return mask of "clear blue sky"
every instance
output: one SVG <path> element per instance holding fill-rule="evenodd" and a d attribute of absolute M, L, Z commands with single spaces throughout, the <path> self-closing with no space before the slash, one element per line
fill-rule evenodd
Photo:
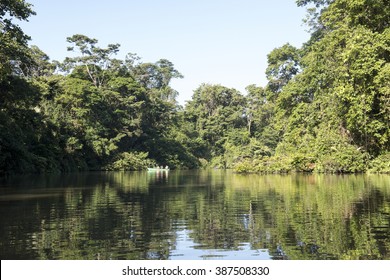
<path fill-rule="evenodd" d="M 116 58 L 123 58 L 129 52 L 138 54 L 144 62 L 155 62 L 161 58 L 169 59 L 183 75 L 184 79 L 174 81 L 172 85 L 179 93 L 178 102 L 182 104 L 191 98 L 193 91 L 202 83 L 215 83 L 234 88 L 245 94 L 245 87 L 250 84 L 266 85 L 265 72 L 267 65 L 267 55 L 271 50 L 288 42 L 299 48 L 309 37 L 302 22 L 306 12 L 304 8 L 297 7 L 294 0 L 112 0 L 108 1 L 88 0 L 26 0 L 33 5 L 37 15 L 30 18 L 29 22 L 21 24 L 22 29 L 32 37 L 31 44 L 37 45 L 53 59 L 62 61 L 65 57 L 70 55 L 66 50 L 66 38 L 74 34 L 83 34 L 99 40 L 99 46 L 104 47 L 110 43 L 121 43 L 121 51 Z"/>

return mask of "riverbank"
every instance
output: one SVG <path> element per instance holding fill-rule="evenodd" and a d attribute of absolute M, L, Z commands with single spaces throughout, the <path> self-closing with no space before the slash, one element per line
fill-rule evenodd
<path fill-rule="evenodd" d="M 344 157 L 339 159 L 335 159 L 323 161 L 316 159 L 302 156 L 290 157 L 268 157 L 261 159 L 246 159 L 235 164 L 234 169 L 236 173 L 287 173 L 294 172 L 327 173 L 331 174 L 338 173 L 367 173 L 390 174 L 390 152 L 379 156 L 372 160 L 366 162 L 363 160 L 354 160 L 354 158 L 349 158 Z"/>

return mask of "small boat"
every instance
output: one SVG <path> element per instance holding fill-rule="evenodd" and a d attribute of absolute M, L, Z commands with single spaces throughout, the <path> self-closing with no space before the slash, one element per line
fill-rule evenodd
<path fill-rule="evenodd" d="M 153 172 L 165 172 L 169 171 L 169 168 L 147 168 L 148 171 Z"/>

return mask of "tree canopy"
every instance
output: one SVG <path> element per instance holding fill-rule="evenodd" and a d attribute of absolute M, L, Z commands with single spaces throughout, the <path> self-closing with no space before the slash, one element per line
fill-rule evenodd
<path fill-rule="evenodd" d="M 233 168 L 239 172 L 287 172 L 291 171 L 320 172 L 390 172 L 390 151 L 390 27 L 390 7 L 386 0 L 296 0 L 297 5 L 306 7 L 308 12 L 305 20 L 310 28 L 311 37 L 300 49 L 287 43 L 271 51 L 267 56 L 268 66 L 265 72 L 268 82 L 265 86 L 248 85 L 246 94 L 222 85 L 203 84 L 194 90 L 192 98 L 184 107 L 178 105 L 176 99 L 178 92 L 171 87 L 171 80 L 184 77 L 170 60 L 163 59 L 153 62 L 143 62 L 137 54 L 129 53 L 124 59 L 116 58 L 121 46 L 115 43 L 101 47 L 98 40 L 82 34 L 76 34 L 67 38 L 69 56 L 60 62 L 52 61 L 38 46 L 28 46 L 29 38 L 16 23 L 35 14 L 30 4 L 21 0 L 0 0 L 0 173 L 25 172 L 56 172 L 76 170 L 139 170 L 151 165 L 168 165 L 172 168 L 197 168 L 202 167 Z"/>

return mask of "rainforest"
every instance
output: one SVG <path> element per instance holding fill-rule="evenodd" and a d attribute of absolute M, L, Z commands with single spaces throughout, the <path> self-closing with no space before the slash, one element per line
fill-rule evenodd
<path fill-rule="evenodd" d="M 390 6 L 387 0 L 296 0 L 297 6 L 307 6 L 306 24 L 310 29 L 311 38 L 299 48 L 287 43 L 274 49 L 267 56 L 268 66 L 266 72 L 268 82 L 265 86 L 248 85 L 245 93 L 217 84 L 205 83 L 194 89 L 192 99 L 182 106 L 176 102 L 178 92 L 171 87 L 171 80 L 184 77 L 171 61 L 163 59 L 153 62 L 142 62 L 138 55 L 130 53 L 123 59 L 115 57 L 122 46 L 115 43 L 101 46 L 98 40 L 82 34 L 76 34 L 67 38 L 69 56 L 62 61 L 54 61 L 37 46 L 29 44 L 30 37 L 17 24 L 35 15 L 32 5 L 24 1 L 0 0 L 0 175 L 27 173 L 53 173 L 98 170 L 144 170 L 149 166 L 163 165 L 175 169 L 193 169 L 206 168 L 229 169 L 242 173 L 279 173 L 302 172 L 339 173 L 390 173 Z"/>

